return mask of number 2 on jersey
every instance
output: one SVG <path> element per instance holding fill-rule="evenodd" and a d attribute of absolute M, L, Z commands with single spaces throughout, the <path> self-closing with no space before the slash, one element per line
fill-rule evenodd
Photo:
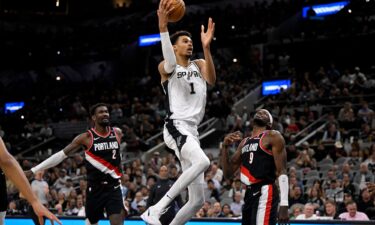
<path fill-rule="evenodd" d="M 254 156 L 254 153 L 252 152 L 250 152 L 249 157 L 249 164 L 252 164 Z"/>
<path fill-rule="evenodd" d="M 113 149 L 112 154 L 113 152 L 112 159 L 116 159 L 116 150 L 114 150 Z"/>
<path fill-rule="evenodd" d="M 194 83 L 190 83 L 190 86 L 191 90 L 190 94 L 195 94 L 196 93 L 194 89 Z"/>

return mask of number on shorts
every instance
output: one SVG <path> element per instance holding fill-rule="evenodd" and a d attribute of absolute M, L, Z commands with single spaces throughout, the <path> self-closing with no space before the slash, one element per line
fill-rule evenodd
<path fill-rule="evenodd" d="M 116 159 L 116 150 L 113 150 L 112 152 L 113 154 L 112 159 Z"/>

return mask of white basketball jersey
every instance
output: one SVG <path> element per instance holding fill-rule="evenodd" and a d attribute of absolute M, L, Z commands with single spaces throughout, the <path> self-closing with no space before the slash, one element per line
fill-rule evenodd
<path fill-rule="evenodd" d="M 169 78 L 169 79 L 162 83 L 164 91 L 167 96 L 167 110 L 169 119 L 177 120 L 181 120 L 191 122 L 197 125 L 202 121 L 204 115 L 206 102 L 207 88 L 207 84 L 200 71 L 199 68 L 193 60 L 186 68 L 182 66 L 177 64 L 175 70 Z"/>

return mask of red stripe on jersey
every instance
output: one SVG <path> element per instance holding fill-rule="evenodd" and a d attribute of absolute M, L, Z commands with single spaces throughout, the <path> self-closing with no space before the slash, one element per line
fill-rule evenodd
<path fill-rule="evenodd" d="M 122 175 L 118 168 L 114 166 L 108 162 L 101 158 L 95 155 L 91 152 L 89 151 L 84 152 L 87 154 L 96 161 L 110 170 L 114 171 L 118 176 L 122 176 Z"/>
<path fill-rule="evenodd" d="M 266 135 L 267 134 L 270 132 L 268 131 L 264 133 L 260 139 L 259 145 L 262 150 L 266 153 L 270 155 L 273 155 L 271 150 L 270 150 L 263 146 L 262 141 L 263 139 Z"/>
<path fill-rule="evenodd" d="M 269 225 L 269 222 L 272 204 L 273 190 L 273 186 L 274 185 L 270 184 L 268 186 L 268 196 L 266 206 L 264 220 L 264 225 Z"/>
<path fill-rule="evenodd" d="M 242 166 L 241 167 L 241 173 L 245 175 L 249 180 L 252 184 L 257 183 L 261 181 L 263 181 L 252 176 L 250 172 L 246 167 Z"/>

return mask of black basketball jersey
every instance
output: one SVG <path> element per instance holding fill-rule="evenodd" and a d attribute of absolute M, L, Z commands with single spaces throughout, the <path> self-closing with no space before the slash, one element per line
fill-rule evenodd
<path fill-rule="evenodd" d="M 262 182 L 262 183 L 269 184 L 274 183 L 276 176 L 276 168 L 273 155 L 271 150 L 262 145 L 262 138 L 270 131 L 268 130 L 263 132 L 258 136 L 244 139 L 243 141 L 245 142 L 241 150 L 241 160 L 242 162 L 240 170 L 241 170 L 241 180 L 243 184 L 249 185 Z"/>
<path fill-rule="evenodd" d="M 115 131 L 113 127 L 109 127 L 109 130 L 107 134 L 103 136 L 99 134 L 93 129 L 88 130 L 88 132 L 91 136 L 91 145 L 85 152 L 85 157 L 87 173 L 87 180 L 89 184 L 99 184 L 103 182 L 118 184 L 118 181 L 122 174 L 120 166 L 121 165 L 120 146 L 120 139 Z"/>

